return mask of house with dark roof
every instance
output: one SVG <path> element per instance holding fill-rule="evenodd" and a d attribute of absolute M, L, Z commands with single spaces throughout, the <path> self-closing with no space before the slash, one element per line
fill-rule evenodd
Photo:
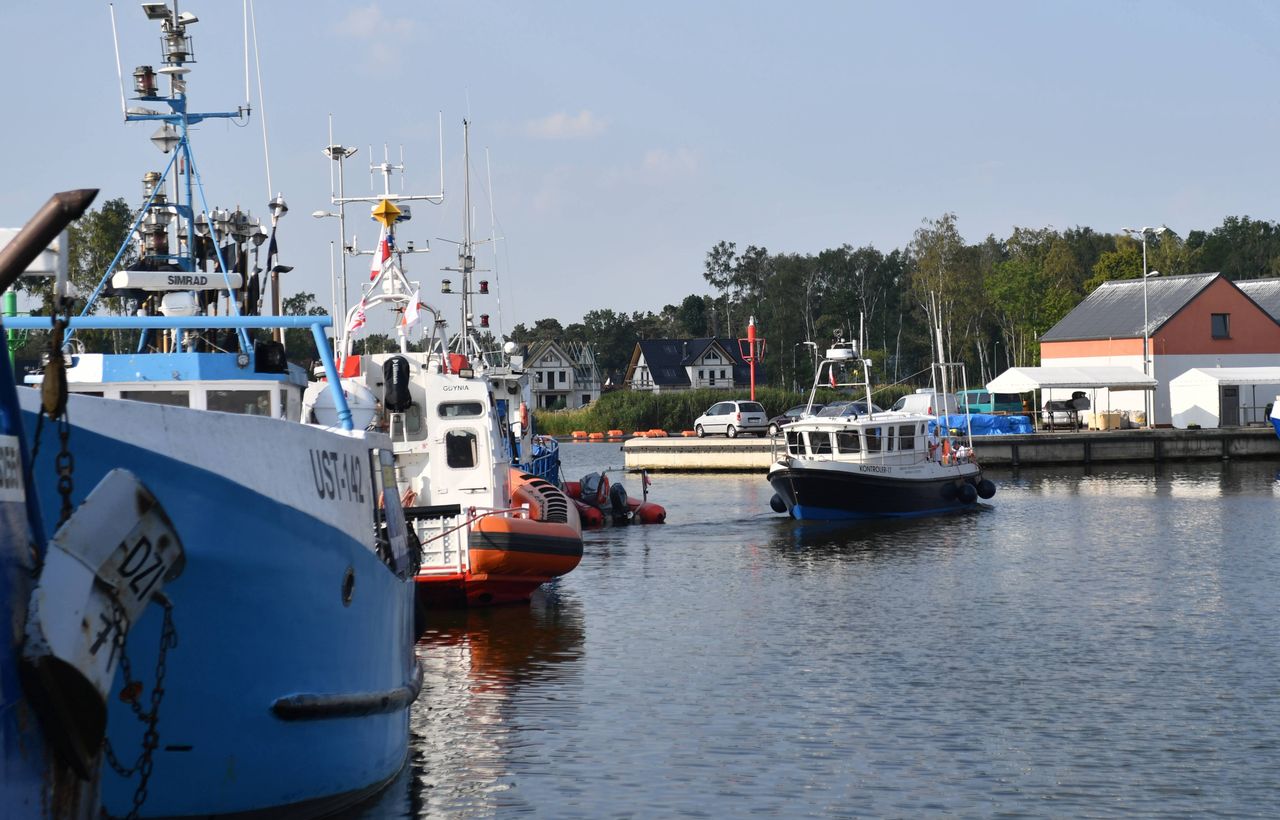
<path fill-rule="evenodd" d="M 729 389 L 750 386 L 750 364 L 743 360 L 737 340 L 726 337 L 710 337 L 697 339 L 653 339 L 637 341 L 623 381 L 625 388 L 657 392 L 706 388 Z M 763 362 L 756 362 L 756 385 L 764 383 Z"/>
<path fill-rule="evenodd" d="M 1156 276 L 1140 279 L 1105 281 L 1040 339 L 1042 366 L 1130 366 L 1151 374 L 1158 382 L 1153 401 L 1152 422 L 1156 425 L 1170 425 L 1169 381 L 1193 368 L 1274 366 L 1280 363 L 1280 279 L 1233 283 L 1217 272 L 1177 276 Z M 1098 391 L 1096 410 L 1143 411 L 1146 393 L 1142 391 Z M 1243 406 L 1241 416 L 1246 421 L 1262 409 Z M 1150 341 L 1144 356 L 1144 335 Z"/>
<path fill-rule="evenodd" d="M 535 407 L 542 409 L 578 409 L 598 399 L 601 393 L 601 375 L 590 346 L 582 343 L 561 343 L 553 341 L 531 343 L 523 363 L 532 374 L 531 385 Z"/>

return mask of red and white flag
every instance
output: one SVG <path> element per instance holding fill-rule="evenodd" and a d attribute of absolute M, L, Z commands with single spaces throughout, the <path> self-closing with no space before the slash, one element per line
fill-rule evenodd
<path fill-rule="evenodd" d="M 837 385 L 836 366 L 834 363 L 832 363 L 829 370 L 829 378 L 830 386 L 834 389 Z"/>
<path fill-rule="evenodd" d="M 365 311 L 365 302 L 362 300 L 357 306 L 349 321 L 347 329 L 348 333 L 353 332 L 361 328 L 365 325 L 367 319 Z"/>
<path fill-rule="evenodd" d="M 411 326 L 418 322 L 420 315 L 420 290 L 415 290 L 411 296 L 408 304 L 406 305 L 404 315 L 404 326 Z"/>
<path fill-rule="evenodd" d="M 370 274 L 370 281 L 374 281 L 385 268 L 391 257 L 391 252 L 389 239 L 388 228 L 384 225 L 381 229 L 377 245 L 374 251 Z"/>

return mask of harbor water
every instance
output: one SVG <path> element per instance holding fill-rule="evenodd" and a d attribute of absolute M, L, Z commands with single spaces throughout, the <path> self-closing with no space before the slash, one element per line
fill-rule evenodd
<path fill-rule="evenodd" d="M 651 817 L 810 816 L 1274 816 L 1280 806 L 1280 464 L 1263 460 L 1115 468 L 1049 468 L 994 473 L 1000 492 L 982 511 L 943 518 L 856 525 L 801 525 L 769 511 L 770 489 L 762 474 L 655 475 L 651 497 L 667 507 L 669 524 L 588 532 L 580 568 L 537 593 L 531 605 L 437 614 L 418 646 L 426 683 L 413 711 L 411 762 L 382 797 L 349 815 L 364 818 L 435 816 Z M 623 464 L 617 444 L 566 444 L 562 449 L 567 477 Z M 615 473 L 633 494 L 641 489 L 638 475 Z"/>

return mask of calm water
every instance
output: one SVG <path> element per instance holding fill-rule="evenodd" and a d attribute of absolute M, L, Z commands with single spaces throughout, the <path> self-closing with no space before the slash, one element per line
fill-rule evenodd
<path fill-rule="evenodd" d="M 1277 816 L 1280 812 L 1280 463 L 1237 462 L 1100 470 L 1060 469 L 997 473 L 1000 490 L 986 511 L 953 517 L 873 526 L 801 525 L 768 512 L 769 487 L 761 475 L 655 475 L 652 494 L 668 508 L 670 524 L 589 533 L 581 567 L 523 607 L 441 615 L 419 645 L 427 682 L 413 714 L 413 759 L 400 780 L 360 817 L 451 816 L 635 817 L 1017 815 Z M 570 444 L 563 447 L 568 476 L 622 463 L 617 444 Z M 638 476 L 622 476 L 629 490 L 639 491 Z"/>

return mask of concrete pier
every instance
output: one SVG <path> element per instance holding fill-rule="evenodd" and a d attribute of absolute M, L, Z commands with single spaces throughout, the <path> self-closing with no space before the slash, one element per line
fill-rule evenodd
<path fill-rule="evenodd" d="M 975 436 L 973 440 L 975 456 L 984 467 L 1010 467 L 1060 464 L 1137 463 L 1201 459 L 1270 458 L 1280 460 L 1280 439 L 1271 427 L 1251 427 L 1195 430 L 1155 429 L 1065 432 L 1042 432 L 1020 435 Z M 718 438 L 632 438 L 623 444 L 624 465 L 629 470 L 672 471 L 766 471 L 771 463 L 775 445 L 781 453 L 782 439 L 740 437 L 736 439 Z"/>

